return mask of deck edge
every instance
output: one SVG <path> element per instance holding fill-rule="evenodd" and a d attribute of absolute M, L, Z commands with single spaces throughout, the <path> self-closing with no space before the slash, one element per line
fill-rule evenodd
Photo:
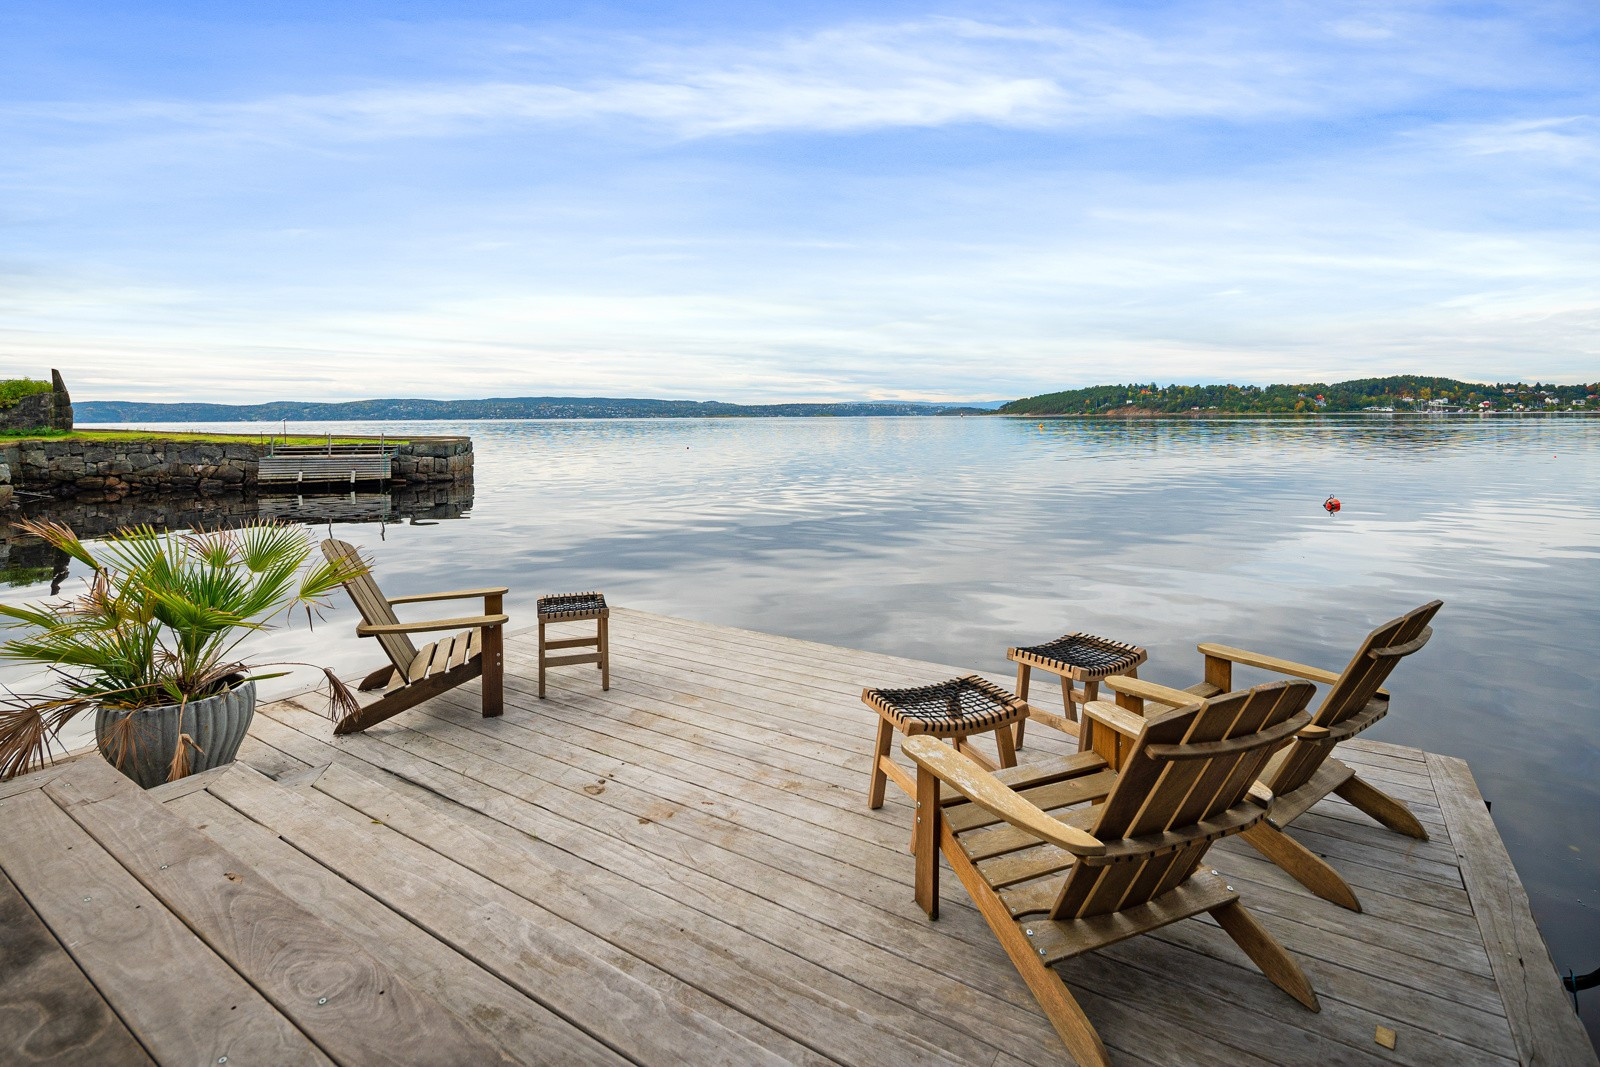
<path fill-rule="evenodd" d="M 1567 996 L 1547 946 L 1533 919 L 1530 902 L 1465 760 L 1429 752 L 1425 758 L 1456 853 L 1464 883 L 1488 953 L 1521 1062 L 1528 1065 L 1566 1065 L 1594 1067 L 1600 1060 Z"/>

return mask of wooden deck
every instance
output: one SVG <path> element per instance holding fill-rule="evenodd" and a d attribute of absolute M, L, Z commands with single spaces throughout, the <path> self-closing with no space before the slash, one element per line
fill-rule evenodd
<path fill-rule="evenodd" d="M 239 764 L 141 794 L 92 758 L 0 785 L 0 1046 L 8 1063 L 485 1063 L 673 1063 L 1036 1064 L 1065 1062 L 1063 1048 L 955 878 L 944 878 L 941 921 L 928 923 L 912 901 L 911 806 L 895 788 L 880 812 L 864 806 L 875 718 L 858 700 L 862 685 L 921 683 L 966 671 L 614 608 L 612 690 L 602 694 L 596 670 L 553 670 L 549 700 L 536 700 L 534 637 L 508 639 L 505 717 L 481 719 L 475 682 L 356 736 L 335 740 L 314 699 L 261 707 Z M 1387 833 L 1335 799 L 1298 821 L 1292 833 L 1338 866 L 1367 906 L 1358 916 L 1315 898 L 1234 838 L 1210 855 L 1261 920 L 1304 964 L 1324 1007 L 1311 1015 L 1270 985 L 1208 920 L 1187 921 L 1066 964 L 1062 971 L 1118 1062 L 1176 1064 L 1595 1064 L 1465 763 L 1411 749 L 1357 741 L 1341 755 L 1409 804 L 1433 835 L 1425 844 Z M 1035 728 L 1023 753 L 1066 749 L 1065 740 Z M 1398 1033 L 1392 1052 L 1373 1040 L 1379 1025 Z"/>

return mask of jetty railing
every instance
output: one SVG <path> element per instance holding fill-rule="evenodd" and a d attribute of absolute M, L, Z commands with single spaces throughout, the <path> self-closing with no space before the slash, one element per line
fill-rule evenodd
<path fill-rule="evenodd" d="M 381 439 L 375 443 L 335 443 L 331 436 L 325 445 L 273 445 L 258 462 L 258 482 L 263 484 L 346 483 L 352 485 L 363 482 L 391 480 L 392 474 L 392 457 L 396 448 Z"/>

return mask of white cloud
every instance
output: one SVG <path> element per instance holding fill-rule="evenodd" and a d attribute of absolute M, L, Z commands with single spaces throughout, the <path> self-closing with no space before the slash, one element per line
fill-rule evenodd
<path fill-rule="evenodd" d="M 1010 24 L 942 18 L 894 24 L 855 24 L 772 40 L 670 47 L 629 39 L 618 42 L 613 72 L 577 71 L 564 80 L 461 80 L 312 94 L 286 94 L 241 101 L 158 100 L 19 105 L 0 111 L 14 119 L 102 126 L 172 125 L 246 137 L 340 139 L 473 135 L 522 124 L 564 124 L 630 120 L 689 137 L 799 130 L 834 132 L 981 122 L 1006 127 L 1048 127 L 1143 118 L 1214 117 L 1240 119 L 1338 112 L 1375 95 L 1411 92 L 1438 77 L 1419 78 L 1413 69 L 1429 51 L 1421 37 L 1435 27 L 1411 19 L 1417 52 L 1400 55 L 1363 46 L 1397 32 L 1351 21 L 1332 23 L 1339 48 L 1311 50 L 1289 23 L 1273 36 L 1246 22 L 1187 25 L 1161 33 L 1091 23 L 1077 26 Z M 1491 56 L 1464 65 L 1453 80 L 1467 85 L 1501 66 Z"/>
<path fill-rule="evenodd" d="M 1439 132 L 1440 136 L 1464 153 L 1481 156 L 1506 155 L 1526 155 L 1548 162 L 1570 165 L 1600 160 L 1600 118 L 1589 115 L 1529 119 L 1449 128 Z"/>

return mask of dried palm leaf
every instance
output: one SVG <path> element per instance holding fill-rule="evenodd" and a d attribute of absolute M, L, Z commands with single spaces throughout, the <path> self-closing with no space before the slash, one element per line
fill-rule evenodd
<path fill-rule="evenodd" d="M 137 720 L 132 712 L 121 717 L 110 725 L 100 743 L 101 752 L 105 759 L 120 770 L 135 756 L 139 745 Z"/>
<path fill-rule="evenodd" d="M 329 668 L 321 668 L 327 681 L 329 703 L 328 716 L 331 720 L 337 722 L 360 711 L 360 704 L 353 691 Z"/>
<path fill-rule="evenodd" d="M 90 706 L 87 702 L 69 698 L 53 698 L 37 696 L 22 696 L 8 693 L 0 702 L 0 780 L 7 780 L 17 775 L 44 765 L 53 760 L 60 731 L 67 721 Z"/>
<path fill-rule="evenodd" d="M 191 735 L 185 732 L 180 734 L 174 755 L 170 765 L 166 781 L 171 782 L 186 777 L 192 773 L 192 760 L 190 751 L 204 755 L 204 751 L 196 744 Z"/>

